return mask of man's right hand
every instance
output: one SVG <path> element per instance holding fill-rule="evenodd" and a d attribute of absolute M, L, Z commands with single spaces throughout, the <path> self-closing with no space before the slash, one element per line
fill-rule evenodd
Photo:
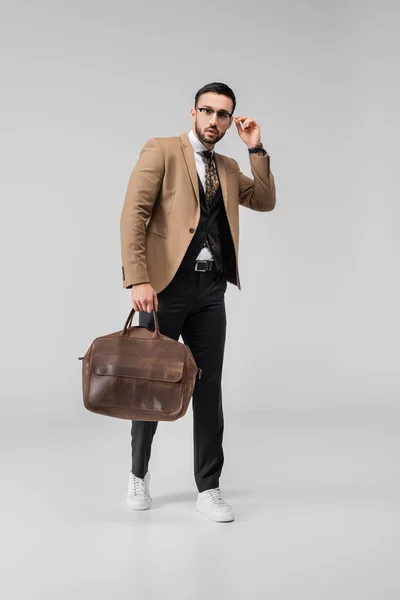
<path fill-rule="evenodd" d="M 158 311 L 158 302 L 157 295 L 150 283 L 140 283 L 132 286 L 132 300 L 133 308 L 137 311 L 152 312 L 153 310 Z"/>

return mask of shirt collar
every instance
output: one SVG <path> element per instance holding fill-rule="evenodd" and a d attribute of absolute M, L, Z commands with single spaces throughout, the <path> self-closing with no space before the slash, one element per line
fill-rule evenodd
<path fill-rule="evenodd" d="M 191 129 L 188 134 L 189 139 L 194 151 L 198 153 L 208 149 L 197 137 L 194 133 L 192 129 Z M 212 151 L 212 158 L 214 155 L 214 151 Z"/>

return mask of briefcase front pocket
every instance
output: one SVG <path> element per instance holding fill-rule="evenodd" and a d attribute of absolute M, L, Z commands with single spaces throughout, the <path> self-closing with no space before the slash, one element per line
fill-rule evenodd
<path fill-rule="evenodd" d="M 96 354 L 93 358 L 92 369 L 88 401 L 91 405 L 101 407 L 125 407 L 140 413 L 160 413 L 167 414 L 172 413 L 179 409 L 181 401 L 182 389 L 181 383 L 183 376 L 184 362 L 175 360 L 161 360 L 155 357 L 138 357 L 134 363 L 121 363 L 121 359 L 125 358 L 114 355 L 106 356 Z"/>

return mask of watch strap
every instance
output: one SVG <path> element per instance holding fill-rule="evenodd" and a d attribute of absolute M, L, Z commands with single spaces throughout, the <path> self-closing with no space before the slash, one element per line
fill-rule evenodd
<path fill-rule="evenodd" d="M 259 152 L 261 149 L 265 154 L 266 152 L 264 148 L 262 143 L 260 143 L 260 144 L 254 147 L 250 148 L 248 148 L 248 150 L 250 154 Z"/>

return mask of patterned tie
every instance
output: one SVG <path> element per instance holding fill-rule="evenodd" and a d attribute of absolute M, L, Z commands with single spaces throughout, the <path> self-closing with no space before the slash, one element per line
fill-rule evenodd
<path fill-rule="evenodd" d="M 206 200 L 207 208 L 210 209 L 212 202 L 220 184 L 217 173 L 215 165 L 212 158 L 213 152 L 209 150 L 205 151 L 200 152 L 207 160 L 205 168 L 206 193 L 205 196 Z"/>

